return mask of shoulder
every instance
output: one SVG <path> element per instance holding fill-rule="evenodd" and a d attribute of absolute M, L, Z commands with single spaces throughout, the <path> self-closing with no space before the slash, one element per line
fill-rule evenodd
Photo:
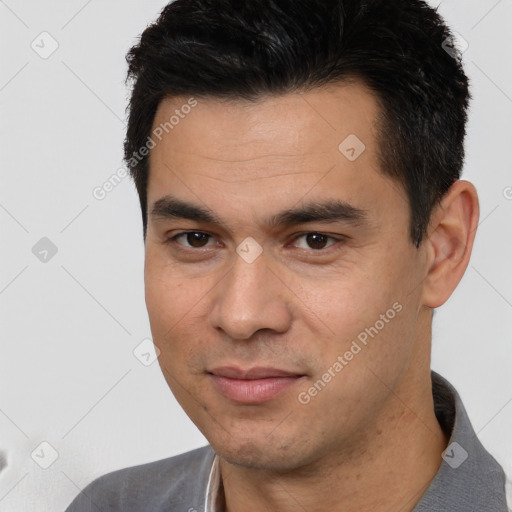
<path fill-rule="evenodd" d="M 95 512 L 99 510 L 103 512 L 111 512 L 118 511 L 129 512 L 143 510 L 147 512 L 156 512 L 172 510 L 169 506 L 181 506 L 185 512 L 190 509 L 202 510 L 209 475 L 215 454 L 210 445 L 172 457 L 145 464 L 118 470 L 98 478 L 88 485 L 75 499 L 65 512 Z"/>

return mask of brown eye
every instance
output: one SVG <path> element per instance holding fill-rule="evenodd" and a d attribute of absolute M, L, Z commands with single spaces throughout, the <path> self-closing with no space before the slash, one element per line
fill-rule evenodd
<path fill-rule="evenodd" d="M 309 246 L 313 249 L 321 249 L 325 248 L 326 242 L 327 244 L 328 237 L 325 235 L 317 233 L 311 233 L 306 235 L 306 240 Z"/>
<path fill-rule="evenodd" d="M 303 239 L 304 243 L 296 245 L 299 247 L 305 249 L 322 250 L 337 242 L 338 240 L 332 237 L 322 233 L 312 232 L 298 236 L 296 240 Z"/>
<path fill-rule="evenodd" d="M 208 241 L 209 236 L 203 233 L 197 232 L 191 232 L 186 234 L 186 239 L 190 246 L 195 247 L 203 247 Z"/>
<path fill-rule="evenodd" d="M 176 243 L 186 248 L 199 248 L 206 247 L 212 236 L 205 233 L 199 232 L 190 232 L 183 232 L 178 234 L 174 236 L 169 239 L 169 243 Z M 184 242 L 180 241 L 180 239 L 186 240 Z"/>

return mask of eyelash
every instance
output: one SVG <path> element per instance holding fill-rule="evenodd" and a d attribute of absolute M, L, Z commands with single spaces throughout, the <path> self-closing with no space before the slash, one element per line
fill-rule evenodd
<path fill-rule="evenodd" d="M 202 247 L 196 248 L 183 246 L 177 242 L 177 238 L 178 239 L 189 234 L 200 234 L 205 235 L 211 238 L 213 235 L 200 231 L 185 231 L 174 235 L 171 237 L 166 239 L 165 242 L 168 245 L 172 245 L 171 244 L 179 246 L 178 250 L 189 252 L 197 252 L 208 247 Z M 302 233 L 294 237 L 293 241 L 305 236 L 314 234 L 323 236 L 330 240 L 337 242 L 342 242 L 346 240 L 346 237 L 335 237 L 321 232 L 313 231 Z M 336 245 L 336 243 L 334 243 L 322 249 L 309 249 L 297 248 L 306 251 L 316 253 L 321 253 L 326 251 L 332 247 Z"/>

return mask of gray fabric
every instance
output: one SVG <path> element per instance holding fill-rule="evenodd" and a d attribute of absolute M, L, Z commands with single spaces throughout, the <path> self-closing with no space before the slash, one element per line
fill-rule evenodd
<path fill-rule="evenodd" d="M 104 475 L 87 486 L 75 499 L 66 512 L 189 512 L 204 512 L 206 489 L 210 470 L 215 454 L 211 447 L 207 446 L 171 458 L 120 470 Z"/>
<path fill-rule="evenodd" d="M 507 512 L 505 492 L 505 476 L 501 467 L 483 447 L 477 438 L 458 394 L 450 383 L 432 371 L 433 390 L 436 414 L 441 425 L 451 437 L 446 454 L 438 472 L 413 512 Z M 215 453 L 209 445 L 171 458 L 113 472 L 94 481 L 75 499 L 65 512 L 204 512 L 206 491 Z"/>
<path fill-rule="evenodd" d="M 497 462 L 485 449 L 478 439 L 471 425 L 468 415 L 456 390 L 448 381 L 436 373 L 432 372 L 434 398 L 436 403 L 436 412 L 442 426 L 444 420 L 439 418 L 443 413 L 448 415 L 450 410 L 455 410 L 455 417 L 450 426 L 451 435 L 444 459 L 437 474 L 413 511 L 418 512 L 446 511 L 455 512 L 508 512 L 505 491 L 505 476 L 502 468 Z"/>

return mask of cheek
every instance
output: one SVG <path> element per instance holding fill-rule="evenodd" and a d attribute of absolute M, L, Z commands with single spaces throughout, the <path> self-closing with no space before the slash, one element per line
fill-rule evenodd
<path fill-rule="evenodd" d="M 181 271 L 175 265 L 170 265 L 159 251 L 154 251 L 147 250 L 145 260 L 144 275 L 146 304 L 151 323 L 156 327 L 169 327 L 176 323 L 192 309 L 201 291 L 199 282 L 192 279 L 187 280 L 183 279 Z"/>
<path fill-rule="evenodd" d="M 366 272 L 353 273 L 350 278 L 332 283 L 317 294 L 314 311 L 330 333 L 326 338 L 317 338 L 314 349 L 321 357 L 323 368 L 317 367 L 318 371 L 331 367 L 338 357 L 347 354 L 346 361 L 354 369 L 367 367 L 384 369 L 384 373 L 392 374 L 395 369 L 404 365 L 409 358 L 415 336 L 416 303 L 412 295 L 408 295 L 407 283 L 411 280 L 407 269 L 397 261 L 385 261 L 382 257 L 379 262 L 369 265 Z M 347 378 L 349 372 L 352 378 L 359 379 L 357 371 L 344 372 Z"/>
<path fill-rule="evenodd" d="M 203 346 L 208 338 L 206 330 L 207 324 L 208 293 L 213 288 L 208 279 L 191 279 L 184 276 L 183 272 L 174 267 L 164 264 L 156 258 L 147 258 L 145 268 L 145 297 L 153 340 L 160 351 L 159 362 L 164 368 L 174 375 L 186 375 L 187 369 L 193 373 L 196 369 L 201 367 L 201 360 L 204 350 Z"/>
<path fill-rule="evenodd" d="M 175 352 L 178 346 L 174 341 L 176 335 L 183 327 L 183 321 L 189 308 L 187 298 L 183 293 L 183 286 L 172 274 L 153 261 L 146 260 L 145 273 L 145 300 L 148 313 L 153 340 L 160 351 L 160 362 L 172 360 L 170 352 Z"/>
<path fill-rule="evenodd" d="M 361 274 L 355 275 L 355 273 L 347 279 L 333 279 L 327 286 L 323 286 L 321 291 L 315 291 L 311 288 L 305 295 L 303 302 L 308 304 L 317 317 L 324 322 L 331 332 L 342 339 L 353 336 L 378 319 L 380 314 L 384 312 L 393 305 L 393 292 L 391 292 L 389 283 L 385 283 L 374 274 L 367 277 Z"/>

